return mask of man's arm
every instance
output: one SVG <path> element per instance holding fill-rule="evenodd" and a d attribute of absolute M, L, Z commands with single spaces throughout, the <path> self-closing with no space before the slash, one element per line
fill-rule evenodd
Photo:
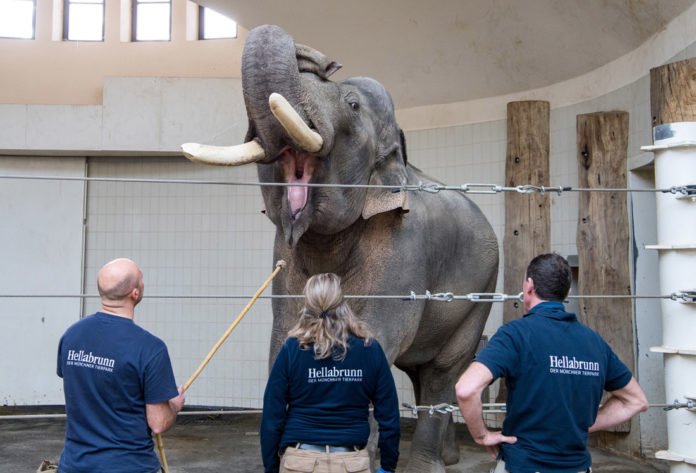
<path fill-rule="evenodd" d="M 496 459 L 499 443 L 515 443 L 518 438 L 504 436 L 499 432 L 492 432 L 487 429 L 482 417 L 482 407 L 481 396 L 483 389 L 493 381 L 493 376 L 490 370 L 482 363 L 474 361 L 460 378 L 455 387 L 460 411 L 466 422 L 467 427 L 475 442 L 480 445 L 485 446 L 492 457 Z"/>
<path fill-rule="evenodd" d="M 182 391 L 182 387 L 179 385 L 179 395 L 167 401 L 155 404 L 146 404 L 146 411 L 147 421 L 150 428 L 155 434 L 160 434 L 166 431 L 174 424 L 177 415 L 184 405 L 185 400 L 185 396 Z"/>
<path fill-rule="evenodd" d="M 610 397 L 599 410 L 595 422 L 589 429 L 590 433 L 608 428 L 628 420 L 635 415 L 648 409 L 649 405 L 644 393 L 635 378 L 632 377 L 628 384 L 623 388 L 612 392 Z"/>

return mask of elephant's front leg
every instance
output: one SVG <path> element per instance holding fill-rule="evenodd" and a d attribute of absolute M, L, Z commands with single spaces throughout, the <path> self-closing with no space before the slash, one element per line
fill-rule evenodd
<path fill-rule="evenodd" d="M 443 414 L 435 412 L 431 415 L 428 411 L 420 411 L 418 419 L 416 429 L 413 436 L 411 450 L 406 471 L 408 473 L 445 473 L 442 457 L 443 446 L 451 416 L 451 414 Z"/>
<path fill-rule="evenodd" d="M 418 419 L 412 441 L 411 450 L 406 471 L 408 473 L 445 473 L 445 461 L 449 464 L 456 463 L 458 459 L 458 446 L 455 441 L 451 414 L 425 411 L 419 411 Z M 453 402 L 454 397 L 454 377 L 456 377 L 456 368 L 442 370 L 427 366 L 421 368 L 418 373 L 419 383 L 419 405 L 427 406 Z"/>

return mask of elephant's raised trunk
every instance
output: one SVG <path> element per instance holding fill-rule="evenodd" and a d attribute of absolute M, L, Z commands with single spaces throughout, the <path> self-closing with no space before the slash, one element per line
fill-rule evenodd
<path fill-rule="evenodd" d="M 300 83 L 300 70 L 297 57 L 301 59 L 304 71 L 309 68 L 319 69 L 320 75 L 324 79 L 340 68 L 340 64 L 330 60 L 317 51 L 302 45 L 296 46 L 291 36 L 277 26 L 265 25 L 250 31 L 247 37 L 242 60 L 242 85 L 249 123 L 245 144 L 227 147 L 217 147 L 188 142 L 182 146 L 183 153 L 190 160 L 207 164 L 235 166 L 257 162 L 264 163 L 274 161 L 290 141 L 300 150 L 309 153 L 318 153 L 323 145 L 323 138 L 315 131 L 311 130 L 303 118 L 302 99 L 303 95 Z"/>
<path fill-rule="evenodd" d="M 254 29 L 248 33 L 242 59 L 242 86 L 249 124 L 246 140 L 258 139 L 266 152 L 266 163 L 275 159 L 283 148 L 293 140 L 278 120 L 272 115 L 269 98 L 274 92 L 282 95 L 301 117 L 300 121 L 305 122 L 305 114 L 303 104 L 306 100 L 300 81 L 300 73 L 296 56 L 296 48 L 293 38 L 279 26 L 265 25 Z"/>

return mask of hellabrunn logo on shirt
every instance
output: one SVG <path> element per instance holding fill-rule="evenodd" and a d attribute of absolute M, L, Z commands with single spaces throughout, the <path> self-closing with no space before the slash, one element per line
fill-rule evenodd
<path fill-rule="evenodd" d="M 590 376 L 599 376 L 600 368 L 598 362 L 577 360 L 574 355 L 571 359 L 565 355 L 550 355 L 550 365 L 549 373 L 568 374 Z"/>
<path fill-rule="evenodd" d="M 308 383 L 323 382 L 362 382 L 362 369 L 338 369 L 334 366 L 330 368 L 325 367 L 319 368 L 309 368 L 307 381 Z"/>
<path fill-rule="evenodd" d="M 93 355 L 91 351 L 87 354 L 82 350 L 77 351 L 73 350 L 69 350 L 67 354 L 66 361 L 66 366 L 78 366 L 112 372 L 115 365 L 115 360 L 110 358 Z"/>

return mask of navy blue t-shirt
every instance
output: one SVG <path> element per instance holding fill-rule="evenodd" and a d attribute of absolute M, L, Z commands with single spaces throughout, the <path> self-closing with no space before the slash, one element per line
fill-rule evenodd
<path fill-rule="evenodd" d="M 500 327 L 489 343 L 474 360 L 487 366 L 495 378 L 504 377 L 508 391 L 506 406 L 507 412 L 502 431 L 504 435 L 518 437 L 516 444 L 501 444 L 501 454 L 506 464 L 506 469 L 512 473 L 575 473 L 591 466 L 591 458 L 587 447 L 588 429 L 595 421 L 603 390 L 612 391 L 625 387 L 632 378 L 631 372 L 618 358 L 599 334 L 579 322 L 574 314 L 565 312 L 562 302 L 544 302 L 535 306 L 521 319 L 514 320 Z"/>
<path fill-rule="evenodd" d="M 99 312 L 76 322 L 66 331 L 59 343 L 57 373 L 63 380 L 67 415 L 65 445 L 59 463 L 59 473 L 92 473 L 98 471 L 133 473 L 151 473 L 159 471 L 161 465 L 153 449 L 152 435 L 147 423 L 145 405 L 163 402 L 177 396 L 178 392 L 166 346 L 163 341 L 136 325 L 131 319 Z"/>
<path fill-rule="evenodd" d="M 374 416 L 379 425 L 379 442 L 381 466 L 386 471 L 395 472 L 398 456 L 398 447 L 400 436 L 400 420 L 397 394 L 391 370 L 381 347 L 375 339 L 365 347 L 363 339 L 350 336 L 349 341 L 349 350 L 345 359 L 339 362 L 331 358 L 315 360 L 313 349 L 301 350 L 297 338 L 287 339 L 274 362 L 265 391 L 260 435 L 263 462 L 266 473 L 277 473 L 279 469 L 279 450 L 286 446 L 300 443 L 341 446 L 366 445 L 370 431 L 368 420 L 370 402 L 374 407 Z"/>

